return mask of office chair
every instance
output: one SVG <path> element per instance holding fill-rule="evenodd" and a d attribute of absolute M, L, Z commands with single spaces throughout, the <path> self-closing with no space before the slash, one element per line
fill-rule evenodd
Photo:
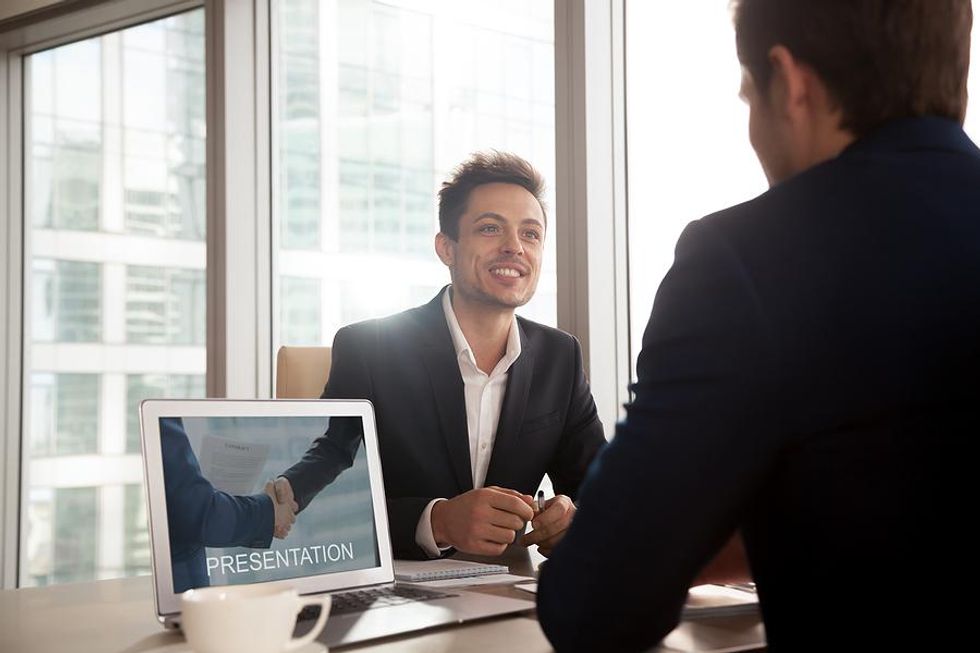
<path fill-rule="evenodd" d="M 281 346 L 277 354 L 276 398 L 320 398 L 328 377 L 331 364 L 331 347 L 303 347 Z"/>

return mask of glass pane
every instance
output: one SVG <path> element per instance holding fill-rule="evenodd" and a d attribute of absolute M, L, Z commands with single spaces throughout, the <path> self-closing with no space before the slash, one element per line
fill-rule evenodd
<path fill-rule="evenodd" d="M 93 580 L 96 576 L 96 565 L 97 487 L 83 487 L 81 488 L 60 488 L 54 491 L 53 550 L 53 571 L 51 582 L 70 582 Z"/>
<path fill-rule="evenodd" d="M 965 123 L 965 129 L 975 143 L 980 143 L 980 0 L 973 0 L 972 7 L 974 16 L 972 33 L 971 60 L 968 87 L 968 91 L 970 100 Z"/>
<path fill-rule="evenodd" d="M 126 576 L 150 574 L 152 569 L 150 544 L 148 531 L 146 527 L 147 522 L 146 503 L 142 484 L 131 484 L 124 487 L 124 571 Z"/>
<path fill-rule="evenodd" d="M 748 108 L 738 97 L 742 71 L 736 56 L 732 22 L 727 3 L 666 3 L 626 0 L 628 155 L 629 193 L 630 300 L 631 357 L 634 365 L 657 288 L 672 262 L 676 240 L 688 222 L 757 195 L 769 188 L 748 139 Z M 691 134 L 697 134 L 698 143 L 711 143 L 711 155 L 706 157 L 703 148 L 692 147 Z M 678 60 L 679 51 L 690 55 Z"/>
<path fill-rule="evenodd" d="M 126 379 L 126 453 L 140 454 L 141 450 L 140 437 L 140 423 L 138 409 L 140 402 L 146 398 L 173 398 L 204 397 L 206 389 L 204 375 L 176 374 L 130 374 Z"/>
<path fill-rule="evenodd" d="M 25 298 L 25 363 L 29 385 L 24 394 L 24 519 L 21 525 L 21 586 L 149 573 L 145 510 L 142 497 L 138 415 L 138 402 L 147 397 L 204 395 L 205 353 L 205 110 L 203 10 L 197 10 L 35 54 L 27 58 L 26 224 L 30 230 Z"/>
<path fill-rule="evenodd" d="M 330 344 L 338 328 L 352 321 L 389 314 L 429 301 L 450 277 L 434 253 L 433 241 L 438 228 L 436 192 L 450 171 L 473 151 L 492 148 L 517 153 L 532 162 L 552 185 L 555 179 L 553 2 L 549 0 L 508 0 L 491 4 L 478 0 L 437 3 L 412 3 L 353 0 L 321 3 L 316 0 L 281 0 L 277 5 L 278 45 L 273 57 L 277 70 L 275 141 L 277 258 L 278 344 Z M 551 212 L 541 280 L 534 300 L 518 313 L 551 326 L 556 323 L 555 227 Z M 547 206 L 554 207 L 553 194 L 549 191 Z"/>

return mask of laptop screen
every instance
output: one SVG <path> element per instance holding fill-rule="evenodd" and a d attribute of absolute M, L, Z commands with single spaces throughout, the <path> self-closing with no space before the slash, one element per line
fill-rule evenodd
<path fill-rule="evenodd" d="M 369 456 L 376 447 L 372 420 L 368 429 L 370 446 L 365 446 L 365 415 L 340 413 L 342 406 L 328 402 L 245 402 L 217 401 L 149 402 L 143 406 L 148 490 L 155 564 L 158 595 L 172 596 L 196 587 L 279 581 L 300 581 L 328 576 L 343 579 L 320 587 L 290 583 L 302 590 L 319 591 L 359 585 L 357 571 L 380 569 L 390 552 L 386 522 L 378 518 L 378 496 L 383 510 L 383 493 L 371 483 L 380 481 L 380 469 L 373 476 Z M 290 476 L 301 509 L 285 538 L 274 537 L 275 503 L 269 495 L 269 483 L 283 474 Z M 161 560 L 163 535 L 166 531 L 166 558 Z M 161 593 L 160 580 L 165 574 L 168 578 Z"/>

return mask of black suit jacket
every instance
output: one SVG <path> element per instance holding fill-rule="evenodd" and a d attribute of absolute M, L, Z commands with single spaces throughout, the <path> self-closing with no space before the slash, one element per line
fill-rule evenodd
<path fill-rule="evenodd" d="M 850 146 L 838 157 L 783 182 L 756 199 L 691 224 L 678 242 L 674 266 L 661 284 L 643 341 L 634 399 L 610 446 L 599 456 L 583 486 L 576 520 L 544 569 L 538 595 L 540 623 L 558 649 L 639 650 L 654 644 L 676 624 L 691 579 L 738 527 L 742 531 L 758 589 L 770 650 L 900 650 L 912 645 L 928 651 L 949 640 L 971 639 L 974 601 L 955 598 L 977 578 L 972 530 L 977 496 L 975 471 L 980 420 L 980 153 L 957 124 L 940 118 L 893 121 Z"/>
<path fill-rule="evenodd" d="M 416 525 L 426 505 L 436 497 L 450 498 L 473 489 L 463 383 L 442 304 L 443 291 L 427 304 L 390 317 L 346 326 L 335 335 L 330 376 L 322 398 L 369 399 L 374 403 L 393 548 L 397 557 L 425 557 L 415 542 Z M 485 485 L 498 485 L 532 495 L 547 472 L 557 492 L 575 497 L 586 469 L 605 440 L 583 367 L 580 345 L 571 335 L 518 317 L 522 352 L 510 369 Z M 302 507 L 353 458 L 350 438 L 335 436 L 333 427 L 312 446 L 302 461 L 285 472 Z"/>

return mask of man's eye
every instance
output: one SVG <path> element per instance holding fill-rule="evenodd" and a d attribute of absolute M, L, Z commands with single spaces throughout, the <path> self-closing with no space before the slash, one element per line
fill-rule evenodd
<path fill-rule="evenodd" d="M 496 225 L 490 224 L 486 224 L 479 227 L 479 231 L 482 233 L 496 233 L 499 229 Z"/>
<path fill-rule="evenodd" d="M 540 232 L 534 230 L 530 230 L 525 232 L 525 237 L 529 239 L 536 240 L 540 240 L 541 238 Z"/>

